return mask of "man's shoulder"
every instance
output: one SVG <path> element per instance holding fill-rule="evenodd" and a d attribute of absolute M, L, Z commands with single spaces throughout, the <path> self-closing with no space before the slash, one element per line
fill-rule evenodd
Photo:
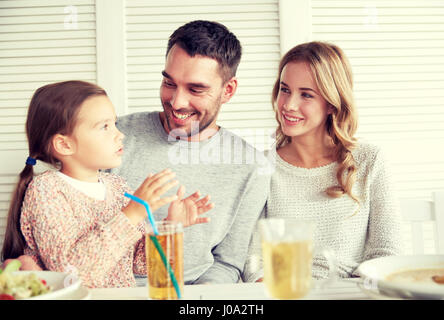
<path fill-rule="evenodd" d="M 234 132 L 226 128 L 222 127 L 220 128 L 223 130 L 222 139 L 226 139 L 226 138 L 230 139 L 236 144 L 242 144 L 246 150 L 256 152 L 264 154 L 252 145 L 244 138 L 243 138 Z"/>
<path fill-rule="evenodd" d="M 235 133 L 223 127 L 223 132 L 222 139 L 229 139 L 235 143 L 231 144 L 233 151 L 237 154 L 244 154 L 245 158 L 243 160 L 249 169 L 248 171 L 254 171 L 260 175 L 270 176 L 274 170 L 273 169 L 273 165 L 269 158 L 264 154 L 264 152 L 258 149 L 251 144 L 244 138 L 241 137 Z M 233 150 L 237 148 L 241 148 L 241 150 Z"/>
<path fill-rule="evenodd" d="M 133 113 L 123 116 L 118 117 L 117 125 L 118 129 L 125 133 L 128 129 L 132 129 L 140 127 L 146 127 L 147 122 L 151 121 L 151 119 L 159 113 L 155 111 L 153 112 L 141 112 Z"/>

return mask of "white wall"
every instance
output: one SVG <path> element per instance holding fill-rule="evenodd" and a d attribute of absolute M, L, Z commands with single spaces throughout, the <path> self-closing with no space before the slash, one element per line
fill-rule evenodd
<path fill-rule="evenodd" d="M 280 56 L 288 49 L 299 43 L 310 40 L 322 40 L 334 42 L 343 48 L 350 59 L 355 77 L 356 100 L 360 117 L 359 136 L 386 148 L 401 197 L 430 198 L 431 190 L 444 189 L 444 20 L 444 2 L 440 0 L 368 0 L 343 0 L 339 1 L 319 0 L 194 0 L 185 2 L 176 0 L 153 1 L 125 0 L 39 0 L 2 0 L 0 4 L 0 245 L 3 238 L 9 198 L 18 172 L 23 168 L 27 153 L 24 125 L 28 103 L 33 91 L 40 86 L 52 82 L 71 79 L 78 79 L 96 82 L 107 90 L 119 115 L 135 112 L 161 109 L 158 93 L 167 39 L 174 29 L 190 20 L 205 19 L 218 21 L 226 25 L 237 35 L 243 46 L 244 54 L 238 71 L 239 87 L 235 97 L 223 106 L 218 123 L 237 132 L 261 150 L 269 143 L 264 134 L 272 132 L 276 124 L 270 103 L 270 95 Z"/>

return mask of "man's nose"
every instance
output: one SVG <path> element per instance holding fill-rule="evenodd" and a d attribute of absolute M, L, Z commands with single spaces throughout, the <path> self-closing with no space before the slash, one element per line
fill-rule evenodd
<path fill-rule="evenodd" d="M 170 103 L 173 109 L 178 110 L 185 108 L 188 106 L 188 100 L 187 95 L 184 91 L 179 88 L 177 88 L 174 92 L 170 101 Z"/>

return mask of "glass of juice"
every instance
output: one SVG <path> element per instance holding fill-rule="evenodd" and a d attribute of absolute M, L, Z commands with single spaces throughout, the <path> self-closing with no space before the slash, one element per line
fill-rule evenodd
<path fill-rule="evenodd" d="M 146 223 L 146 248 L 147 270 L 148 291 L 149 298 L 159 300 L 173 300 L 178 299 L 176 288 L 169 272 L 152 238 L 154 237 L 162 249 L 167 261 L 173 272 L 182 296 L 184 283 L 183 272 L 183 229 L 182 224 L 170 221 L 160 221 L 155 223 L 159 234 L 155 236 L 149 223 Z"/>
<path fill-rule="evenodd" d="M 293 219 L 288 219 L 268 218 L 270 219 L 260 219 L 259 224 L 262 240 L 262 251 L 264 275 L 264 282 L 268 293 L 272 298 L 289 300 L 302 298 L 308 294 L 312 287 L 313 236 L 315 227 L 315 223 L 306 221 L 300 221 Z M 336 274 L 336 267 L 335 261 L 329 261 L 330 266 L 332 266 L 331 275 Z M 331 254 L 324 254 L 327 259 L 331 259 Z"/>

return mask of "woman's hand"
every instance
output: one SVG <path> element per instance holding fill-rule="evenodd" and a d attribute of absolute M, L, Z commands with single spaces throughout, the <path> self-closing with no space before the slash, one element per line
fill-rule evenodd
<path fill-rule="evenodd" d="M 199 200 L 200 194 L 198 190 L 195 193 L 184 199 L 182 199 L 184 195 L 185 191 L 185 187 L 181 186 L 177 193 L 177 200 L 173 201 L 170 206 L 168 210 L 168 217 L 164 220 L 171 220 L 182 223 L 184 227 L 190 226 L 194 224 L 206 223 L 210 221 L 210 217 L 199 217 L 204 213 L 210 210 L 214 207 L 214 203 L 209 203 L 210 197 L 209 195 Z"/>
<path fill-rule="evenodd" d="M 161 198 L 162 195 L 178 184 L 177 180 L 172 180 L 176 174 L 169 169 L 166 169 L 154 175 L 150 174 L 135 192 L 134 195 L 148 203 L 152 213 L 161 207 L 177 199 L 177 195 Z M 136 225 L 142 221 L 147 215 L 145 207 L 137 202 L 131 201 L 122 211 L 125 213 L 132 223 Z"/>

